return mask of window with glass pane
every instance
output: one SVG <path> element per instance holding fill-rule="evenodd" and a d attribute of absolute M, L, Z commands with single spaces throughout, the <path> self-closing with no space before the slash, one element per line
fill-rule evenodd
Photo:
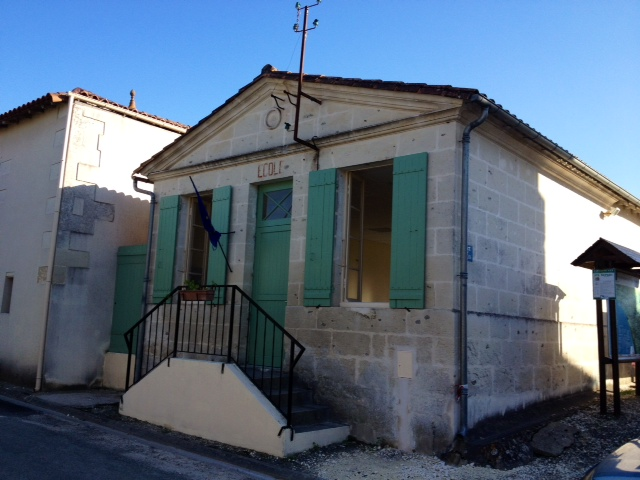
<path fill-rule="evenodd" d="M 205 286 L 207 281 L 206 277 L 209 247 L 209 242 L 208 235 L 202 224 L 199 212 L 197 198 L 192 198 L 190 202 L 190 211 L 191 213 L 188 258 L 187 279 Z M 207 211 L 211 214 L 212 199 L 211 195 L 203 195 L 201 194 L 203 201 L 207 208 Z"/>
<path fill-rule="evenodd" d="M 263 203 L 262 220 L 277 220 L 291 217 L 292 201 L 292 191 L 291 188 L 264 193 Z"/>
<path fill-rule="evenodd" d="M 392 166 L 385 166 L 351 172 L 349 176 L 348 197 L 348 219 L 346 260 L 347 266 L 347 275 L 345 289 L 346 300 L 361 302 L 388 302 L 390 286 L 391 244 L 392 198 L 393 171 Z"/>

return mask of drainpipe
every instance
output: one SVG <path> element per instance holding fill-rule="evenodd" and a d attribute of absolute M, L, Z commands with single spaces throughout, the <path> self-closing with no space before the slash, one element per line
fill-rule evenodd
<path fill-rule="evenodd" d="M 470 139 L 471 131 L 486 121 L 488 117 L 491 103 L 479 95 L 475 95 L 471 98 L 472 102 L 480 104 L 483 109 L 482 115 L 465 127 L 462 138 L 462 149 L 461 228 L 460 265 L 460 299 L 459 303 L 460 307 L 460 367 L 459 384 L 457 388 L 457 393 L 460 399 L 460 415 L 459 436 L 465 439 L 468 429 L 468 376 L 467 353 L 467 303 L 468 259 L 467 255 L 468 245 L 468 220 L 469 198 L 469 173 Z"/>
<path fill-rule="evenodd" d="M 144 282 L 141 310 L 141 319 L 146 313 L 146 309 L 149 302 L 150 267 L 151 257 L 151 250 L 153 234 L 154 221 L 156 201 L 156 197 L 154 192 L 149 190 L 145 190 L 138 187 L 138 181 L 152 184 L 149 180 L 133 176 L 133 187 L 136 192 L 150 196 L 150 208 L 146 255 Z M 142 328 L 138 335 L 138 339 L 136 347 L 136 356 L 138 356 L 142 350 L 144 343 L 144 331 Z M 134 378 L 136 382 L 141 375 L 142 362 L 135 361 L 135 367 Z"/>
<path fill-rule="evenodd" d="M 55 209 L 53 215 L 53 220 L 47 267 L 47 273 L 45 281 L 45 290 L 43 304 L 43 311 L 41 337 L 39 347 L 38 360 L 35 385 L 34 390 L 37 392 L 42 389 L 42 382 L 45 358 L 46 340 L 47 335 L 53 272 L 55 263 L 55 256 L 62 198 L 62 193 L 65 182 L 65 173 L 67 160 L 74 100 L 76 95 L 68 91 L 68 108 L 65 131 L 65 137 L 63 145 L 58 188 L 56 194 Z"/>

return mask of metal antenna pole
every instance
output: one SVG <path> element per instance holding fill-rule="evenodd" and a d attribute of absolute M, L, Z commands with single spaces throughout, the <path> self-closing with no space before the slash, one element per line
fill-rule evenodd
<path fill-rule="evenodd" d="M 300 62 L 298 87 L 295 104 L 289 100 L 295 107 L 294 140 L 298 143 L 302 144 L 316 151 L 320 150 L 316 145 L 299 138 L 298 134 L 300 115 L 301 100 L 303 96 L 321 105 L 321 100 L 317 99 L 312 96 L 307 94 L 302 91 L 302 87 L 304 79 L 304 63 L 306 51 L 306 41 L 308 31 L 315 29 L 318 25 L 318 20 L 314 20 L 312 28 L 308 28 L 308 15 L 309 9 L 320 4 L 322 0 L 317 0 L 315 4 L 302 7 L 299 2 L 295 4 L 298 12 L 298 20 L 300 16 L 300 11 L 304 9 L 303 27 L 300 31 L 298 22 L 294 26 L 294 31 L 298 33 L 302 32 L 303 35 L 302 40 Z M 289 92 L 285 91 L 286 95 L 290 96 Z"/>

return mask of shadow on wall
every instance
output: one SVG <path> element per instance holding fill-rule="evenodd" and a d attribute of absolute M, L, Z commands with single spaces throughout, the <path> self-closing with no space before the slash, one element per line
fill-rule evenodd
<path fill-rule="evenodd" d="M 116 278 L 117 250 L 119 246 L 142 244 L 146 242 L 148 225 L 149 203 L 134 197 L 92 185 L 83 185 L 63 189 L 49 312 L 44 377 L 47 388 L 76 386 L 92 387 L 101 381 L 104 352 L 109 348 Z"/>
<path fill-rule="evenodd" d="M 571 323 L 570 316 L 560 319 L 560 304 L 567 295 L 559 286 L 547 283 L 546 265 L 558 265 L 559 269 L 569 268 L 575 254 L 575 245 L 580 243 L 571 235 L 585 235 L 580 229 L 567 230 L 567 226 L 549 218 L 542 192 L 550 199 L 555 192 L 562 195 L 573 188 L 568 185 L 561 186 L 545 177 L 529 163 L 483 140 L 479 151 L 494 152 L 491 156 L 473 159 L 477 166 L 469 189 L 478 197 L 478 204 L 471 207 L 470 236 L 475 244 L 477 259 L 469 265 L 469 281 L 473 286 L 475 306 L 470 299 L 469 324 L 469 421 L 471 426 L 482 419 L 521 408 L 532 403 L 593 388 L 596 382 L 592 372 L 597 372 L 596 332 L 593 324 Z M 559 237 L 560 230 L 547 233 L 546 228 L 561 229 L 563 241 L 550 241 Z"/>

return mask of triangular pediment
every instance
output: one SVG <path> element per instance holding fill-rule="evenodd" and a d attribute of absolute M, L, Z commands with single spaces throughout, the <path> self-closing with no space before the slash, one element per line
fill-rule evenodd
<path fill-rule="evenodd" d="M 260 77 L 237 94 L 194 127 L 185 135 L 157 155 L 138 170 L 141 174 L 147 175 L 153 172 L 165 172 L 192 167 L 205 163 L 223 160 L 298 144 L 292 139 L 296 117 L 295 105 L 298 83 L 296 76 L 285 75 L 285 78 Z M 373 88 L 376 84 L 352 85 L 317 82 L 303 84 L 303 93 L 322 102 L 317 103 L 306 97 L 302 99 L 300 114 L 298 137 L 309 142 L 328 138 L 385 124 L 447 111 L 455 112 L 464 101 L 460 98 L 414 91 Z"/>

